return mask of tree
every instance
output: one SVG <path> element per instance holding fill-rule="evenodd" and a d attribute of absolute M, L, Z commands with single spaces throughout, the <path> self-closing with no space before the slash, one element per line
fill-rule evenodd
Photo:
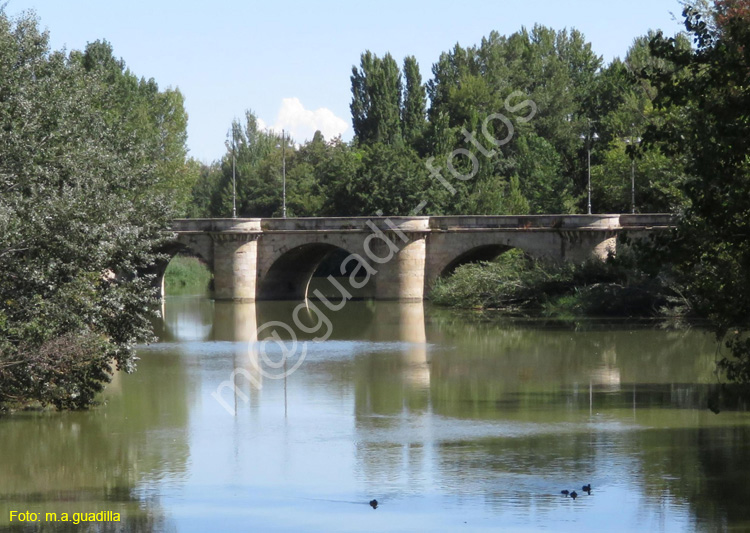
<path fill-rule="evenodd" d="M 71 54 L 71 59 L 82 66 L 86 72 L 97 73 L 99 82 L 105 85 L 99 100 L 95 102 L 108 126 L 120 132 L 124 142 L 122 149 L 126 150 L 128 140 L 135 136 L 146 148 L 145 158 L 154 167 L 159 189 L 171 198 L 177 213 L 183 216 L 187 211 L 192 189 L 199 177 L 199 165 L 187 158 L 187 114 L 184 108 L 184 99 L 179 89 L 168 89 L 161 91 L 154 79 L 139 78 L 130 71 L 123 60 L 115 58 L 111 44 L 106 41 L 98 40 L 88 44 L 82 53 L 76 51 Z"/>
<path fill-rule="evenodd" d="M 457 212 L 462 209 L 479 208 L 486 213 L 503 214 L 513 204 L 513 212 L 523 211 L 523 204 L 534 212 L 551 206 L 552 199 L 542 208 L 538 193 L 534 199 L 529 197 L 540 182 L 534 182 L 531 176 L 554 179 L 557 183 L 543 187 L 565 192 L 566 197 L 555 205 L 556 211 L 570 212 L 572 200 L 584 190 L 580 134 L 590 112 L 591 93 L 601 65 L 601 58 L 594 54 L 581 33 L 576 31 L 557 31 L 536 25 L 531 31 L 524 29 L 505 38 L 494 31 L 477 46 L 465 48 L 457 44 L 450 52 L 444 53 L 433 67 L 433 79 L 426 83 L 431 104 L 425 144 L 436 158 L 458 147 L 467 147 L 463 131 L 479 132 L 486 118 L 497 113 L 507 114 L 506 99 L 518 90 L 536 103 L 538 112 L 530 122 L 515 121 L 513 140 L 499 148 L 496 161 L 482 160 L 482 168 L 476 179 L 467 184 L 466 192 L 474 201 L 454 195 L 443 208 L 446 212 Z M 533 138 L 545 140 L 543 162 L 553 165 L 543 172 L 536 168 L 518 166 L 535 163 L 534 157 L 526 157 L 529 141 Z M 526 202 L 501 202 L 500 197 L 509 199 L 515 179 Z M 494 121 L 489 130 L 497 138 L 503 138 L 508 134 L 501 123 Z M 525 137 L 527 145 L 518 146 Z"/>
<path fill-rule="evenodd" d="M 227 151 L 221 162 L 221 177 L 212 195 L 211 215 L 215 217 L 231 217 L 233 212 L 233 194 L 236 185 L 236 199 L 237 217 L 271 217 L 277 212 L 280 216 L 282 202 L 281 169 L 281 149 L 276 147 L 282 142 L 280 136 L 260 129 L 255 114 L 249 110 L 245 114 L 244 124 L 237 120 L 232 121 L 226 142 Z M 274 152 L 278 152 L 278 164 L 273 165 L 269 159 Z"/>
<path fill-rule="evenodd" d="M 673 274 L 696 312 L 710 321 L 711 328 L 718 338 L 726 343 L 730 353 L 721 359 L 720 366 L 731 380 L 750 384 L 750 206 L 750 50 L 750 2 L 746 0 L 717 0 L 710 11 L 701 10 L 699 3 L 687 4 L 683 12 L 687 32 L 693 38 L 695 49 L 684 50 L 675 39 L 667 39 L 660 33 L 651 40 L 652 54 L 668 61 L 668 67 L 654 67 L 647 72 L 649 81 L 659 90 L 654 104 L 667 118 L 648 130 L 647 141 L 661 143 L 665 154 L 684 158 L 687 177 L 679 186 L 689 202 L 678 218 L 677 227 L 668 241 L 663 243 L 661 258 L 671 265 Z"/>
<path fill-rule="evenodd" d="M 573 198 L 571 192 L 572 185 L 564 175 L 560 156 L 551 144 L 534 133 L 530 133 L 518 139 L 515 163 L 517 176 L 522 196 L 527 199 L 531 213 L 537 214 L 570 212 L 574 205 Z"/>
<path fill-rule="evenodd" d="M 326 159 L 328 147 L 321 132 L 317 130 L 312 139 L 295 151 L 294 156 L 287 168 L 287 209 L 289 216 L 308 217 L 318 216 L 322 211 L 325 200 L 322 183 L 318 174 L 318 170 Z"/>
<path fill-rule="evenodd" d="M 429 184 L 426 168 L 415 152 L 405 147 L 377 143 L 361 148 L 361 163 L 356 174 L 351 175 L 349 183 L 345 185 L 348 198 L 346 210 L 342 214 L 352 216 L 376 216 L 380 212 L 387 216 L 407 216 L 423 200 Z"/>
<path fill-rule="evenodd" d="M 339 137 L 331 141 L 328 145 L 325 158 L 316 168 L 316 173 L 323 192 L 324 202 L 321 213 L 322 216 L 342 216 L 354 214 L 351 203 L 352 183 L 354 176 L 358 175 L 363 164 L 361 152 L 353 149 Z"/>
<path fill-rule="evenodd" d="M 164 194 L 148 140 L 134 124 L 132 135 L 121 130 L 101 103 L 114 100 L 117 90 L 101 69 L 86 69 L 77 53 L 49 52 L 48 35 L 39 31 L 36 19 L 26 15 L 13 22 L 0 10 L 0 174 L 0 404 L 34 402 L 78 409 L 89 405 L 115 368 L 133 370 L 135 342 L 151 340 L 156 295 L 152 278 L 144 274 L 161 256 L 155 252 L 163 244 L 173 205 Z"/>
<path fill-rule="evenodd" d="M 378 142 L 392 144 L 401 142 L 401 114 L 402 80 L 400 71 L 396 62 L 389 53 L 381 59 L 367 50 L 361 57 L 360 68 L 353 67 L 351 79 L 353 96 L 351 106 L 353 128 L 358 141 L 365 144 Z"/>
<path fill-rule="evenodd" d="M 212 204 L 215 202 L 214 197 L 220 189 L 221 185 L 222 177 L 221 167 L 219 163 L 215 162 L 209 165 L 201 164 L 199 170 L 199 176 L 192 190 L 192 197 L 187 215 L 192 218 L 210 218 L 213 214 Z"/>
<path fill-rule="evenodd" d="M 404 61 L 404 69 L 405 86 L 404 101 L 402 111 L 403 138 L 412 147 L 416 149 L 419 145 L 426 125 L 426 94 L 419 69 L 419 66 L 414 56 L 407 56 Z"/>

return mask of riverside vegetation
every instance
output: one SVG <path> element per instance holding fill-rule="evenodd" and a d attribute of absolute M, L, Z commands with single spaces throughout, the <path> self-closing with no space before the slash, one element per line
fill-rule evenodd
<path fill-rule="evenodd" d="M 439 280 L 429 296 L 438 305 L 463 308 L 494 309 L 513 315 L 532 315 L 556 318 L 605 317 L 613 318 L 628 317 L 642 318 L 671 316 L 685 311 L 684 302 L 664 278 L 650 276 L 638 269 L 632 255 L 627 253 L 604 262 L 594 260 L 581 264 L 558 264 L 527 258 L 519 250 L 510 250 L 494 261 L 460 266 L 450 277 Z"/>
<path fill-rule="evenodd" d="M 209 165 L 188 158 L 186 143 L 187 116 L 180 91 L 134 75 L 106 41 L 91 42 L 83 51 L 54 51 L 34 15 L 10 16 L 0 9 L 0 406 L 36 404 L 79 409 L 91 404 L 115 368 L 133 371 L 135 343 L 150 341 L 156 300 L 152 265 L 167 258 L 161 253 L 169 220 L 181 216 L 228 217 L 232 212 L 232 159 L 236 159 L 237 212 L 240 217 L 273 217 L 281 214 L 281 157 L 286 149 L 288 216 L 406 215 L 424 199 L 426 215 L 576 213 L 585 211 L 587 150 L 580 137 L 599 133 L 591 158 L 595 208 L 599 212 L 630 212 L 630 171 L 635 162 L 637 208 L 643 212 L 671 212 L 677 214 L 677 229 L 639 253 L 632 269 L 624 257 L 604 265 L 552 268 L 510 255 L 491 265 L 464 267 L 434 290 L 434 300 L 445 304 L 570 313 L 653 313 L 680 305 L 705 322 L 726 347 L 718 361 L 728 379 L 750 384 L 750 46 L 750 0 L 691 0 L 684 3 L 685 32 L 670 38 L 657 31 L 636 38 L 624 57 L 605 63 L 580 32 L 537 26 L 505 36 L 493 32 L 474 46 L 457 45 L 439 56 L 425 82 L 416 60 L 364 52 L 351 74 L 353 141 L 325 140 L 319 132 L 301 144 L 260 127 L 252 111 L 229 125 L 226 154 Z M 519 91 L 538 105 L 534 120 L 514 124 L 514 138 L 486 159 L 463 133 L 480 131 L 486 118 L 504 109 L 508 98 Z M 428 171 L 426 163 L 445 170 L 456 147 L 471 151 L 482 163 L 472 180 L 452 180 L 457 194 L 450 194 Z M 490 121 L 487 133 L 500 140 L 508 135 L 501 121 Z M 473 165 L 467 156 L 451 160 L 458 173 L 468 174 Z"/>
<path fill-rule="evenodd" d="M 209 269 L 201 261 L 194 257 L 178 255 L 171 260 L 165 272 L 165 292 L 172 295 L 183 294 L 205 294 L 212 281 L 212 275 Z"/>
<path fill-rule="evenodd" d="M 163 257 L 159 252 L 168 222 L 185 209 L 186 194 L 197 177 L 197 168 L 187 157 L 185 125 L 187 120 L 181 93 L 175 89 L 160 90 L 155 81 L 136 77 L 113 54 L 109 44 L 99 41 L 89 44 L 84 51 L 50 51 L 48 33 L 41 31 L 35 17 L 26 14 L 12 20 L 0 6 L 0 408 L 34 404 L 76 409 L 90 406 L 116 368 L 131 372 L 135 367 L 135 344 L 153 339 L 152 320 L 157 308 L 153 277 L 144 274 Z"/>

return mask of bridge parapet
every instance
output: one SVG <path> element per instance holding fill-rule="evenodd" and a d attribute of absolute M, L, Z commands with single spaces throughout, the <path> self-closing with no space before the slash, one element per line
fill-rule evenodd
<path fill-rule="evenodd" d="M 172 221 L 170 228 L 173 232 L 184 233 L 261 233 L 261 218 L 243 218 L 199 219 L 195 219 L 177 219 Z"/>
<path fill-rule="evenodd" d="M 430 227 L 429 223 L 430 217 L 332 217 L 328 218 L 312 218 L 262 219 L 261 226 L 264 232 L 364 232 L 369 233 L 373 232 L 373 227 L 383 231 L 392 231 L 395 227 L 404 232 L 423 231 L 428 231 Z"/>
<path fill-rule="evenodd" d="M 430 218 L 430 227 L 435 230 L 444 231 L 455 231 L 479 229 L 512 229 L 519 230 L 542 229 L 546 230 L 563 229 L 618 229 L 620 215 L 604 214 L 606 215 L 533 215 L 511 216 L 438 216 Z"/>
<path fill-rule="evenodd" d="M 636 227 L 639 228 L 668 228 L 674 226 L 675 222 L 675 215 L 671 214 L 623 214 L 619 216 L 621 226 L 625 229 Z"/>
<path fill-rule="evenodd" d="M 374 227 L 383 231 L 391 231 L 397 228 L 405 232 L 454 231 L 491 229 L 514 230 L 582 230 L 589 229 L 612 230 L 653 227 L 659 228 L 670 227 L 675 222 L 672 214 L 595 214 L 589 215 L 450 216 L 416 217 L 344 217 L 312 218 L 273 218 L 179 219 L 172 221 L 171 230 L 180 233 L 227 233 L 303 232 L 372 232 Z"/>

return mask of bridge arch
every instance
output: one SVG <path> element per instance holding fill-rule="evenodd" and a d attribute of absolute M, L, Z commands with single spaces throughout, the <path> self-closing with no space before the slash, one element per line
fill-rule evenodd
<path fill-rule="evenodd" d="M 279 254 L 264 273 L 260 274 L 258 282 L 258 300 L 289 300 L 300 301 L 306 299 L 311 288 L 311 283 L 315 274 L 324 263 L 329 262 L 328 268 L 335 277 L 347 276 L 356 269 L 357 261 L 352 259 L 346 266 L 346 274 L 342 274 L 340 270 L 342 263 L 352 252 L 341 246 L 327 242 L 316 242 L 296 246 Z M 352 292 L 352 288 L 346 283 L 341 283 L 347 291 Z M 333 262 L 328 261 L 333 258 Z"/>
<path fill-rule="evenodd" d="M 464 264 L 481 261 L 491 261 L 511 249 L 517 249 L 530 257 L 547 257 L 553 260 L 557 260 L 564 255 L 566 243 L 562 235 L 557 231 L 535 232 L 533 239 L 529 238 L 525 231 L 499 231 L 474 233 L 438 233 L 430 236 L 430 245 L 437 253 L 428 254 L 425 269 L 425 295 L 429 292 L 437 279 L 453 273 L 458 267 Z"/>
<path fill-rule="evenodd" d="M 168 242 L 161 246 L 158 253 L 164 257 L 157 262 L 144 273 L 154 275 L 153 286 L 159 290 L 163 300 L 165 294 L 165 273 L 171 261 L 179 255 L 195 257 L 213 273 L 213 265 L 210 242 L 208 247 L 179 237 L 178 239 Z"/>
<path fill-rule="evenodd" d="M 492 261 L 504 253 L 512 249 L 512 246 L 497 244 L 488 244 L 474 247 L 460 254 L 443 266 L 440 270 L 438 277 L 444 277 L 453 274 L 457 268 L 463 265 L 472 263 Z"/>

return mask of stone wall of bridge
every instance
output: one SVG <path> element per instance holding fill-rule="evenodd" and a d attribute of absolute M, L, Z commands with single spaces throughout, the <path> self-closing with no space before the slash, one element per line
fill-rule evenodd
<path fill-rule="evenodd" d="M 603 259 L 616 251 L 617 236 L 624 232 L 640 238 L 669 228 L 670 215 L 652 215 L 592 215 L 484 216 L 270 219 L 184 219 L 173 222 L 175 251 L 187 251 L 198 256 L 212 268 L 214 275 L 214 298 L 221 300 L 300 300 L 306 298 L 311 277 L 323 259 L 334 250 L 344 250 L 357 267 L 357 271 L 373 282 L 375 299 L 413 301 L 422 300 L 436 280 L 466 262 L 491 259 L 510 248 L 517 248 L 534 257 L 558 261 L 581 262 L 591 257 Z"/>

